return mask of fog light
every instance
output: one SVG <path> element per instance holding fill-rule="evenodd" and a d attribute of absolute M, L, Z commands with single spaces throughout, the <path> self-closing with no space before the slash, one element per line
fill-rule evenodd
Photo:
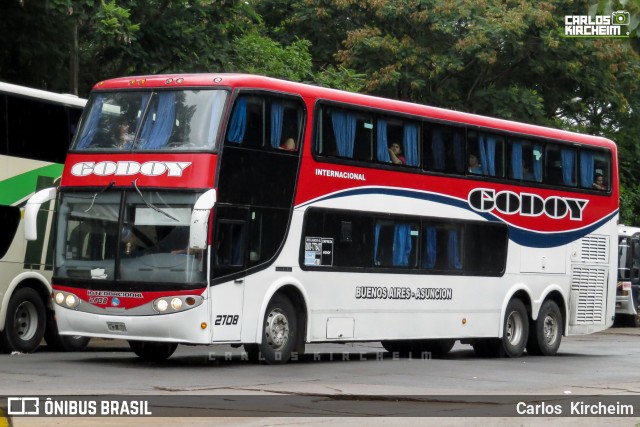
<path fill-rule="evenodd" d="M 71 294 L 70 294 L 66 296 L 65 302 L 68 307 L 73 307 L 76 305 L 77 301 L 75 296 Z"/>
<path fill-rule="evenodd" d="M 173 298 L 171 301 L 171 307 L 175 310 L 179 310 L 181 309 L 183 304 L 181 299 L 179 298 Z"/>
<path fill-rule="evenodd" d="M 64 301 L 64 294 L 60 292 L 57 292 L 55 296 L 55 300 L 57 304 L 62 305 Z"/>
<path fill-rule="evenodd" d="M 159 301 L 158 299 L 156 306 L 158 310 L 158 311 L 162 312 L 166 311 L 168 307 L 168 303 L 166 300 L 162 299 L 160 299 Z"/>

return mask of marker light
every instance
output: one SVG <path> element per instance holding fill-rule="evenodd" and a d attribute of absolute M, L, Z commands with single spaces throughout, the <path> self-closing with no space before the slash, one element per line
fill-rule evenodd
<path fill-rule="evenodd" d="M 191 297 L 187 297 L 185 301 L 187 305 L 191 306 L 195 304 L 196 302 L 195 298 Z"/>
<path fill-rule="evenodd" d="M 55 300 L 57 304 L 62 305 L 64 301 L 64 294 L 60 292 L 57 292 L 55 296 Z"/>
<path fill-rule="evenodd" d="M 179 310 L 181 309 L 183 304 L 181 299 L 179 298 L 173 298 L 171 301 L 171 307 L 175 310 Z"/>
<path fill-rule="evenodd" d="M 206 322 L 202 322 L 201 325 L 201 329 L 203 329 L 203 330 L 207 328 L 207 324 Z"/>

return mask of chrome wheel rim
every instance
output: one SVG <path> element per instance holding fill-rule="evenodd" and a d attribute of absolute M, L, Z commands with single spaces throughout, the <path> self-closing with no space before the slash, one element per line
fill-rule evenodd
<path fill-rule="evenodd" d="M 279 309 L 274 309 L 269 314 L 266 321 L 265 330 L 265 335 L 269 346 L 275 350 L 280 350 L 287 344 L 289 337 L 289 322 L 285 314 Z"/>
<path fill-rule="evenodd" d="M 543 325 L 543 333 L 544 339 L 546 344 L 550 346 L 550 345 L 554 344 L 558 337 L 559 331 L 558 324 L 556 320 L 553 316 L 549 315 L 544 318 Z"/>
<path fill-rule="evenodd" d="M 34 337 L 36 333 L 38 321 L 37 312 L 35 305 L 28 301 L 24 301 L 17 307 L 14 318 L 14 329 L 18 337 L 22 340 L 27 341 Z"/>
<path fill-rule="evenodd" d="M 507 318 L 506 325 L 506 331 L 505 331 L 508 342 L 512 345 L 517 345 L 521 342 L 523 333 L 523 320 L 517 311 L 512 311 Z"/>

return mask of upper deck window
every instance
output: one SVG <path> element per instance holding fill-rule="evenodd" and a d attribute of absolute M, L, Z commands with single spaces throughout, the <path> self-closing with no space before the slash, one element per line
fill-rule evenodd
<path fill-rule="evenodd" d="M 298 101 L 281 97 L 258 95 L 240 95 L 234 106 L 227 132 L 226 141 L 230 145 L 253 148 L 264 148 L 289 151 L 297 151 L 300 147 L 303 116 L 303 109 Z"/>
<path fill-rule="evenodd" d="M 214 148 L 222 115 L 228 92 L 220 90 L 182 90 L 180 91 L 137 91 L 98 93 L 92 96 L 87 107 L 80 132 L 74 143 L 73 149 L 78 150 L 137 151 L 174 150 L 197 150 Z"/>

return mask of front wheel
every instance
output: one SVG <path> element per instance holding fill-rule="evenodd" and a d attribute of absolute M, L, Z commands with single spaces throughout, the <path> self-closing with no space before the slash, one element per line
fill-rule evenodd
<path fill-rule="evenodd" d="M 297 325 L 297 320 L 294 309 L 289 299 L 283 295 L 275 295 L 269 303 L 265 315 L 262 325 L 262 343 L 257 345 L 247 345 L 245 348 L 249 354 L 249 359 L 264 361 L 269 364 L 282 364 L 287 362 L 291 357 L 293 351 L 296 347 Z"/>
<path fill-rule="evenodd" d="M 178 344 L 173 343 L 138 341 L 129 341 L 129 345 L 132 351 L 143 360 L 156 362 L 166 360 L 174 353 L 177 348 Z"/>
<path fill-rule="evenodd" d="M 47 344 L 47 348 L 54 351 L 73 352 L 82 351 L 86 349 L 90 341 L 90 337 L 76 336 L 64 335 L 60 335 L 58 330 L 56 321 L 53 312 L 51 311 L 47 319 L 47 326 L 45 331 L 44 338 Z"/>
<path fill-rule="evenodd" d="M 543 355 L 547 356 L 556 354 L 560 346 L 562 335 L 562 315 L 558 306 L 553 300 L 547 300 L 542 305 L 536 321 L 531 324 L 526 348 L 528 352 L 533 355 Z"/>
<path fill-rule="evenodd" d="M 0 343 L 2 348 L 8 351 L 18 351 L 24 353 L 31 353 L 37 349 L 43 337 L 46 325 L 46 314 L 44 304 L 39 294 L 33 288 L 21 288 L 14 293 L 9 301 L 4 331 L 0 335 Z"/>

